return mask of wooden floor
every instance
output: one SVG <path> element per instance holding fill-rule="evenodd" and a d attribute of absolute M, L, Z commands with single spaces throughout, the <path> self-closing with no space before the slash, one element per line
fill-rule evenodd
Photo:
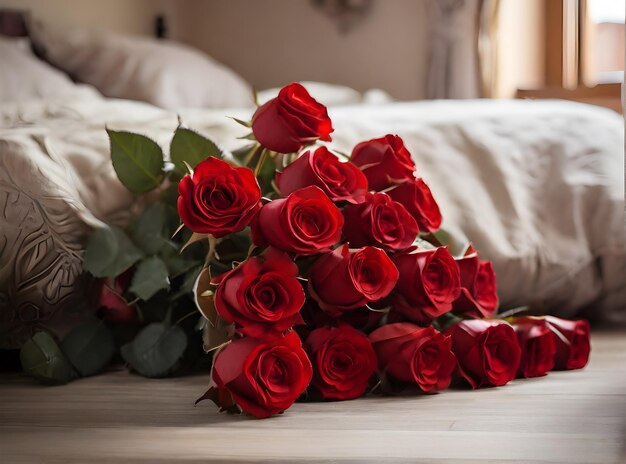
<path fill-rule="evenodd" d="M 551 373 L 545 378 L 515 382 L 503 388 L 477 391 L 453 390 L 432 396 L 389 398 L 372 397 L 349 402 L 297 404 L 284 415 L 260 421 L 245 417 L 218 414 L 212 403 L 206 402 L 194 407 L 192 401 L 202 393 L 206 383 L 204 376 L 159 380 L 148 380 L 120 371 L 78 381 L 63 387 L 41 387 L 19 376 L 0 376 L 0 462 L 87 463 L 121 462 L 126 463 L 200 462 L 274 463 L 278 462 L 389 463 L 446 462 L 488 463 L 517 462 L 610 463 L 625 462 L 626 424 L 626 332 L 594 333 L 591 364 L 582 371 Z"/>

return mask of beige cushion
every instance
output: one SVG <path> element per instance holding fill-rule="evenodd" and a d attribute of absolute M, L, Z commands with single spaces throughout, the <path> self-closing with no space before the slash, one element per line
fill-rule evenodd
<path fill-rule="evenodd" d="M 74 28 L 62 28 L 35 21 L 30 24 L 29 30 L 35 44 L 41 48 L 47 59 L 79 81 L 94 85 L 104 96 L 143 101 L 168 109 L 245 107 L 252 105 L 252 92 L 247 83 L 233 71 L 198 51 L 177 43 L 147 38 L 130 37 Z"/>

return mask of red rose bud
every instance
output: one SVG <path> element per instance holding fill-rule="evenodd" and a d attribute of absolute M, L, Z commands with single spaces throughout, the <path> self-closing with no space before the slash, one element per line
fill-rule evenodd
<path fill-rule="evenodd" d="M 286 167 L 283 172 L 276 174 L 276 184 L 283 195 L 288 195 L 301 188 L 313 185 L 318 187 L 334 201 L 345 201 L 355 202 L 361 199 L 367 191 L 368 185 L 367 178 L 356 166 L 349 162 L 342 162 L 325 147 L 320 147 L 315 150 L 306 151 L 297 159 Z"/>
<path fill-rule="evenodd" d="M 122 295 L 126 290 L 131 281 L 133 270 L 124 273 L 114 278 L 105 278 L 100 280 L 99 306 L 101 310 L 102 319 L 109 322 L 118 323 L 134 323 L 139 321 L 136 308 L 128 303 Z"/>
<path fill-rule="evenodd" d="M 312 255 L 328 249 L 340 240 L 344 220 L 340 211 L 322 190 L 314 185 L 292 192 L 287 198 L 274 200 L 264 205 L 253 222 L 251 233 L 254 243 L 259 246 L 265 246 L 269 245 L 281 250 L 301 255 Z"/>
<path fill-rule="evenodd" d="M 277 97 L 269 101 L 257 109 L 252 118 L 252 128 L 254 135 L 260 144 L 269 149 L 281 153 L 297 152 L 304 146 L 312 143 L 319 139 L 326 141 L 331 141 L 330 133 L 334 130 L 325 106 L 319 103 L 311 97 L 303 86 L 297 83 L 292 83 L 282 88 Z"/>
<path fill-rule="evenodd" d="M 386 193 L 395 201 L 401 203 L 409 213 L 417 222 L 419 229 L 423 231 L 434 232 L 438 230 L 442 221 L 442 217 L 438 206 L 427 184 L 421 179 L 417 179 L 400 184 Z"/>
<path fill-rule="evenodd" d="M 290 332 L 286 336 L 266 341 L 247 337 L 235 339 L 216 354 L 212 373 L 213 379 L 218 388 L 227 388 L 233 399 L 242 410 L 258 418 L 268 417 L 288 409 L 305 390 L 312 378 L 312 366 L 302 346 L 299 338 L 295 332 Z"/>
<path fill-rule="evenodd" d="M 409 323 L 394 323 L 380 327 L 369 335 L 378 359 L 379 369 L 393 379 L 403 382 L 416 384 L 420 389 L 427 393 L 433 393 L 443 390 L 449 386 L 456 363 L 455 357 L 451 350 L 451 342 L 450 337 L 440 333 L 430 326 L 425 328 Z"/>
<path fill-rule="evenodd" d="M 582 320 L 572 321 L 546 315 L 545 319 L 553 333 L 556 346 L 555 364 L 554 368 L 558 370 L 564 370 L 579 369 L 583 367 L 587 364 L 591 350 L 590 341 L 590 329 L 588 321 Z"/>
<path fill-rule="evenodd" d="M 460 321 L 445 332 L 452 337 L 452 349 L 458 360 L 459 373 L 474 389 L 487 386 L 502 386 L 515 378 L 520 364 L 521 351 L 514 328 L 504 321 L 475 319 Z"/>
<path fill-rule="evenodd" d="M 417 224 L 413 218 L 401 204 L 392 200 L 386 193 L 371 194 L 367 193 L 362 203 L 349 205 L 344 209 L 343 214 L 345 219 L 343 232 L 352 247 L 359 247 L 369 245 L 381 247 L 389 251 L 396 251 L 406 249 L 412 245 L 419 232 Z"/>
<path fill-rule="evenodd" d="M 499 303 L 497 292 L 496 276 L 491 262 L 486 260 L 479 260 L 477 251 L 470 245 L 464 256 L 456 260 L 459 267 L 461 279 L 461 293 L 458 299 L 454 303 L 453 310 L 457 313 L 479 318 L 489 318 L 494 316 L 497 310 Z"/>
<path fill-rule="evenodd" d="M 368 303 L 378 301 L 390 294 L 398 279 L 398 271 L 391 260 L 384 251 L 373 247 L 366 247 L 359 249 L 349 249 L 348 244 L 344 245 L 318 258 L 311 268 L 308 286 L 310 296 L 319 304 L 322 309 L 331 313 L 336 313 L 362 307 Z"/>
<path fill-rule="evenodd" d="M 368 179 L 369 185 L 369 190 L 379 191 L 394 185 L 413 180 L 416 167 L 401 138 L 396 135 L 386 135 L 386 136 L 360 143 L 352 150 L 351 161 L 361 169 Z"/>
<path fill-rule="evenodd" d="M 313 330 L 308 337 L 304 345 L 312 363 L 314 372 L 312 384 L 320 393 L 323 399 L 344 400 L 353 399 L 363 395 L 368 386 L 368 382 L 376 367 L 376 356 L 369 340 L 363 333 L 347 325 L 341 325 L 337 327 L 324 327 Z"/>
<path fill-rule="evenodd" d="M 394 294 L 392 311 L 414 322 L 423 324 L 428 323 L 435 318 L 450 311 L 453 302 L 458 297 L 460 290 L 460 282 L 458 266 L 445 246 L 434 249 L 420 249 L 415 247 L 391 257 L 398 270 L 400 275 Z"/>
<path fill-rule="evenodd" d="M 521 350 L 521 360 L 517 376 L 526 378 L 542 376 L 546 374 L 553 369 L 556 350 L 556 346 L 552 332 L 544 319 L 532 317 L 519 317 L 513 319 L 512 324 L 516 332 Z"/>
<path fill-rule="evenodd" d="M 250 169 L 243 167 L 236 168 L 225 162 L 214 157 L 210 157 L 196 165 L 193 175 L 186 175 L 179 183 L 178 211 L 183 223 L 194 232 L 199 233 L 210 234 L 217 238 L 242 230 L 247 226 L 260 207 L 261 192 L 255 176 Z"/>
<path fill-rule="evenodd" d="M 239 332 L 252 337 L 262 337 L 268 334 L 278 335 L 298 323 L 302 322 L 299 312 L 305 300 L 304 290 L 297 278 L 298 268 L 287 254 L 269 247 L 261 256 L 249 258 L 234 269 L 223 275 L 215 294 L 215 306 L 218 313 L 227 323 L 235 323 Z"/>

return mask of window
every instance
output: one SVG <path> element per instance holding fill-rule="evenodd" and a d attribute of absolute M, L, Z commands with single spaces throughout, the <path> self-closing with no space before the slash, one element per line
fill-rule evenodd
<path fill-rule="evenodd" d="M 582 23 L 583 41 L 583 62 L 585 66 L 583 73 L 583 79 L 586 85 L 594 85 L 604 83 L 623 82 L 624 59 L 626 0 L 586 0 L 586 14 Z"/>

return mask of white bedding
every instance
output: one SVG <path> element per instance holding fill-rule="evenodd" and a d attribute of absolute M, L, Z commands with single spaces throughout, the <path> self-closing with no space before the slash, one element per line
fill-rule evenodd
<path fill-rule="evenodd" d="M 443 227 L 460 241 L 470 238 L 483 257 L 494 260 L 503 309 L 525 305 L 571 317 L 585 308 L 590 315 L 626 319 L 626 243 L 624 235 L 623 121 L 616 113 L 595 107 L 560 101 L 436 101 L 338 107 L 329 109 L 334 125 L 333 146 L 348 153 L 357 142 L 389 133 L 402 135 L 417 164 L 419 173 L 431 187 L 444 215 Z M 142 103 L 96 98 L 50 103 L 38 101 L 4 106 L 0 109 L 0 188 L 9 175 L 27 191 L 34 182 L 66 198 L 85 234 L 97 220 L 122 220 L 136 200 L 118 184 L 110 164 L 104 125 L 148 134 L 166 148 L 177 122 L 177 115 Z M 184 122 L 231 150 L 240 144 L 234 137 L 246 134 L 246 130 L 224 116 L 250 117 L 249 110 L 216 111 L 195 110 L 180 113 Z M 0 250 L 0 272 L 3 264 Z"/>

